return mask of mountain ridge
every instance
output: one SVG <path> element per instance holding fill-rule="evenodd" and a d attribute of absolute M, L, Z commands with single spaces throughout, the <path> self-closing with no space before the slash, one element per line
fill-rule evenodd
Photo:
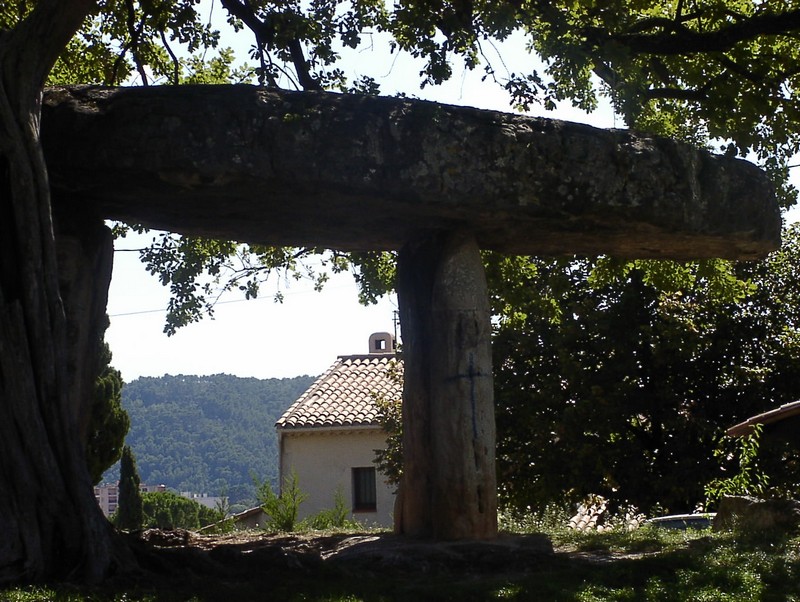
<path fill-rule="evenodd" d="M 268 480 L 275 485 L 278 477 L 278 444 L 274 424 L 282 414 L 317 378 L 307 375 L 285 378 L 262 379 L 221 374 L 211 375 L 166 375 L 159 377 L 141 377 L 124 384 L 122 392 L 122 405 L 129 414 L 132 424 L 125 441 L 134 452 L 141 481 L 149 485 L 163 484 L 173 490 L 227 496 L 233 508 L 251 505 L 256 501 L 254 480 Z M 116 482 L 118 478 L 118 464 L 104 474 L 104 482 Z"/>

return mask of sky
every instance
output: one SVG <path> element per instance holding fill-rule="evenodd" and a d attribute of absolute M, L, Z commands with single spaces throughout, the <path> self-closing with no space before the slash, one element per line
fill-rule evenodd
<path fill-rule="evenodd" d="M 163 333 L 169 290 L 147 272 L 133 250 L 148 245 L 155 233 L 128 236 L 115 242 L 114 270 L 109 293 L 108 312 L 111 324 L 105 336 L 113 355 L 112 362 L 127 383 L 141 376 L 230 374 L 244 377 L 277 378 L 320 374 L 332 364 L 338 355 L 367 353 L 369 335 L 375 332 L 395 332 L 397 300 L 393 294 L 375 305 L 366 307 L 358 304 L 356 284 L 349 273 L 334 275 L 321 292 L 315 292 L 310 282 L 272 279 L 264 286 L 258 299 L 247 301 L 231 292 L 222 296 L 212 317 L 182 328 L 170 337 Z M 456 69 L 453 77 L 446 85 L 419 90 L 405 83 L 419 81 L 420 64 L 407 55 L 390 56 L 377 38 L 371 47 L 348 54 L 343 60 L 352 70 L 375 75 L 385 94 L 403 89 L 417 97 L 445 103 L 509 111 L 507 96 L 499 87 L 482 81 L 482 71 L 469 72 Z M 487 56 L 501 73 L 517 72 L 529 65 L 530 57 L 522 51 L 522 39 L 513 39 L 503 47 L 486 47 Z M 607 105 L 588 115 L 565 105 L 546 117 L 584 122 L 599 127 L 622 127 Z M 223 46 L 232 45 L 242 57 L 252 42 L 246 34 L 228 37 L 221 19 L 221 9 L 216 7 L 214 21 L 223 32 Z M 284 295 L 284 303 L 275 303 L 273 294 L 279 290 Z"/>
<path fill-rule="evenodd" d="M 396 298 L 388 296 L 375 306 L 365 307 L 358 304 L 356 288 L 351 274 L 334 275 L 321 292 L 315 292 L 310 282 L 272 279 L 264 286 L 258 299 L 245 301 L 239 294 L 224 295 L 215 309 L 214 316 L 182 328 L 170 337 L 163 333 L 169 291 L 144 269 L 136 253 L 119 251 L 114 256 L 114 270 L 109 295 L 108 311 L 111 325 L 105 335 L 113 354 L 112 364 L 121 371 L 126 382 L 141 376 L 160 376 L 164 374 L 229 374 L 262 378 L 276 378 L 320 374 L 341 354 L 367 353 L 369 335 L 374 332 L 394 332 L 394 312 L 397 308 Z M 152 235 L 117 240 L 116 249 L 137 248 L 151 239 Z M 283 304 L 274 302 L 274 294 L 278 289 L 284 294 Z"/>

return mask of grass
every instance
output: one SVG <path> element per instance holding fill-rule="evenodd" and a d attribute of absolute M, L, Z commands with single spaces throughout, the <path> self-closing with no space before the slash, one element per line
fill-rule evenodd
<path fill-rule="evenodd" d="M 247 582 L 223 582 L 202 578 L 192 582 L 150 584 L 142 583 L 112 588 L 80 588 L 62 585 L 54 586 L 19 587 L 0 591 L 0 602 L 207 602 L 217 600 L 278 600 L 290 602 L 379 602 L 439 600 L 478 601 L 517 601 L 530 600 L 587 602 L 600 601 L 765 601 L 800 601 L 800 538 L 777 534 L 757 534 L 665 531 L 649 527 L 630 532 L 617 530 L 601 534 L 579 534 L 551 526 L 547 531 L 559 552 L 520 574 L 454 574 L 440 573 L 346 575 L 323 566 L 312 574 L 305 572 L 263 574 Z M 532 520 L 515 523 L 515 532 L 541 531 L 542 523 Z"/>

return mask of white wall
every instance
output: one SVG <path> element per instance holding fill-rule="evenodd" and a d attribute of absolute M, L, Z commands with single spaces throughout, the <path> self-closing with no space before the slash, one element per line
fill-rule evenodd
<path fill-rule="evenodd" d="M 378 428 L 369 430 L 310 432 L 294 433 L 290 431 L 283 431 L 281 447 L 281 481 L 294 470 L 297 475 L 300 489 L 310 497 L 299 508 L 299 516 L 301 520 L 324 509 L 333 508 L 335 492 L 340 489 L 348 508 L 352 510 L 352 494 L 351 469 L 358 467 L 373 467 L 374 450 L 385 448 L 386 434 Z M 390 528 L 393 523 L 394 495 L 391 488 L 384 482 L 384 476 L 378 471 L 376 477 L 376 511 L 351 514 L 354 519 L 367 526 L 376 525 Z"/>

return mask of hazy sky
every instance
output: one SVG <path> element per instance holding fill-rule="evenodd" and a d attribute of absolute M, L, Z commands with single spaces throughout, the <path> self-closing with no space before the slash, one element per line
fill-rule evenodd
<path fill-rule="evenodd" d="M 113 365 L 121 371 L 125 382 L 141 376 L 160 376 L 164 374 L 207 374 L 224 373 L 262 378 L 320 374 L 341 354 L 366 353 L 369 334 L 379 331 L 394 332 L 393 314 L 397 308 L 396 297 L 385 298 L 377 306 L 365 307 L 358 304 L 355 284 L 350 274 L 336 275 L 319 294 L 306 282 L 273 280 L 262 289 L 262 297 L 253 301 L 244 301 L 232 294 L 225 295 L 215 311 L 215 317 L 180 329 L 176 335 L 169 337 L 162 333 L 169 291 L 144 270 L 136 252 L 115 252 L 115 263 L 108 308 L 111 324 L 106 336 L 113 353 Z M 406 56 L 388 55 L 377 43 L 371 48 L 349 54 L 346 60 L 353 68 L 376 76 L 385 94 L 404 89 L 419 97 L 446 103 L 509 111 L 505 94 L 498 86 L 481 82 L 482 71 L 462 73 L 458 71 L 446 86 L 419 90 L 405 83 L 418 81 L 419 64 Z M 588 116 L 568 106 L 546 116 L 606 127 L 620 127 L 608 106 Z M 498 69 L 518 70 L 531 60 L 521 50 L 521 39 L 515 39 L 503 49 L 501 62 L 493 45 L 485 48 Z M 122 239 L 117 242 L 116 249 L 138 248 L 150 242 L 151 234 Z M 252 42 L 247 34 L 223 40 L 223 47 L 234 41 L 245 50 Z M 286 300 L 281 304 L 273 302 L 273 294 L 279 286 Z"/>
<path fill-rule="evenodd" d="M 215 311 L 215 317 L 180 329 L 174 336 L 168 337 L 162 333 L 169 291 L 143 269 L 136 253 L 116 253 L 108 311 L 112 322 L 106 337 L 114 354 L 113 365 L 121 370 L 126 381 L 142 375 L 224 373 L 265 378 L 321 373 L 339 354 L 366 353 L 369 333 L 379 331 L 393 332 L 393 311 L 396 307 L 395 299 L 385 299 L 377 306 L 365 307 L 358 305 L 355 287 L 349 274 L 337 276 L 319 294 L 306 282 L 278 282 L 275 278 L 263 288 L 263 296 L 256 300 L 246 301 L 233 294 L 224 296 Z M 273 302 L 273 294 L 279 284 L 285 296 L 283 304 Z M 119 248 L 133 248 L 135 241 L 126 239 L 118 243 Z"/>

